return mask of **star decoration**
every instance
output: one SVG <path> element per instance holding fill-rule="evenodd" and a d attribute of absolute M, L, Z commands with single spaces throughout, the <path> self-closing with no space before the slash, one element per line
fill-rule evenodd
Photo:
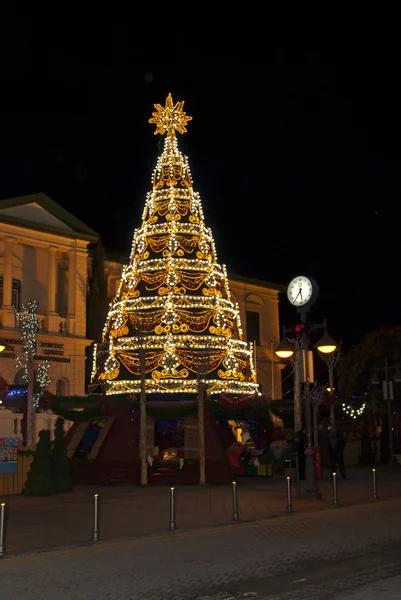
<path fill-rule="evenodd" d="M 155 135 L 159 134 L 163 135 L 166 131 L 169 135 L 174 135 L 175 130 L 182 134 L 187 132 L 186 124 L 193 119 L 183 111 L 184 101 L 178 102 L 174 105 L 172 97 L 170 92 L 166 100 L 165 107 L 163 107 L 159 104 L 154 105 L 157 111 L 152 113 L 152 117 L 148 122 L 156 125 Z"/>

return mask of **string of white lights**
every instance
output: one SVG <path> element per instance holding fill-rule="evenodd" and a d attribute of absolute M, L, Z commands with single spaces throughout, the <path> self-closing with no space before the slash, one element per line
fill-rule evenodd
<path fill-rule="evenodd" d="M 342 403 L 342 409 L 345 414 L 349 417 L 355 419 L 362 416 L 364 412 L 366 407 L 366 403 L 364 403 L 358 408 L 352 407 L 352 406 L 345 403 Z"/>

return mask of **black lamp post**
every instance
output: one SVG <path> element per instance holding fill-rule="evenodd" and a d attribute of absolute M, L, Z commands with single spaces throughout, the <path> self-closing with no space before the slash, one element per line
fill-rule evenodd
<path fill-rule="evenodd" d="M 296 352 L 295 363 L 295 367 L 298 371 L 299 379 L 303 384 L 307 437 L 307 447 L 305 453 L 305 463 L 306 485 L 304 492 L 304 498 L 309 499 L 320 499 L 321 495 L 317 485 L 316 470 L 316 454 L 312 442 L 312 422 L 311 405 L 310 384 L 313 383 L 313 355 L 309 348 L 309 332 L 317 331 L 324 328 L 324 334 L 314 346 L 325 355 L 335 351 L 337 346 L 336 342 L 328 335 L 327 331 L 326 320 L 324 323 L 307 327 L 303 327 L 300 332 L 301 342 L 301 346 L 299 350 L 295 351 L 293 345 L 286 338 L 286 334 L 294 334 L 294 329 L 283 327 L 283 336 L 275 351 L 276 355 L 280 358 L 285 359 L 290 359 Z"/>

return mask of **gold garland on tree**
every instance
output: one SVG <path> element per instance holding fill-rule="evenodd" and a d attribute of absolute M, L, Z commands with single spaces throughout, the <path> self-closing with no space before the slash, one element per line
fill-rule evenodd
<path fill-rule="evenodd" d="M 204 373 L 209 393 L 253 393 L 257 388 L 252 347 L 243 340 L 238 306 L 232 303 L 225 266 L 218 263 L 212 231 L 205 224 L 199 193 L 194 191 L 188 160 L 178 149 L 176 132 L 183 134 L 192 118 L 184 112 L 184 102 L 174 103 L 170 93 L 164 106 L 157 104 L 149 122 L 156 126 L 155 134 L 166 135 L 163 153 L 159 156 L 152 178 L 152 190 L 147 196 L 141 226 L 135 231 L 129 264 L 124 268 L 118 292 L 111 305 L 103 333 L 103 343 L 96 347 L 92 381 L 105 381 L 108 394 L 123 393 L 137 393 L 140 389 L 140 348 L 145 350 L 145 390 L 150 393 L 196 393 L 198 386 L 198 375 L 201 369 Z"/>

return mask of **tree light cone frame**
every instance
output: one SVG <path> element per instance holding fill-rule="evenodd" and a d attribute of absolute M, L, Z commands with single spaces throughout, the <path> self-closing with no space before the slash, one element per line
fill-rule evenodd
<path fill-rule="evenodd" d="M 166 135 L 163 152 L 159 155 L 152 177 L 151 189 L 147 195 L 140 225 L 135 229 L 129 263 L 124 267 L 119 287 L 110 307 L 103 332 L 103 341 L 95 346 L 91 383 L 104 385 L 106 395 L 141 392 L 141 379 L 139 353 L 145 351 L 145 394 L 198 394 L 198 371 L 205 353 L 209 354 L 208 368 L 204 378 L 209 394 L 251 395 L 258 391 L 253 345 L 244 341 L 238 304 L 231 297 L 226 267 L 219 263 L 212 232 L 206 224 L 200 196 L 194 189 L 188 159 L 179 150 L 176 133 L 185 133 L 187 123 L 192 119 L 183 111 L 184 101 L 174 103 L 170 94 L 164 106 L 157 104 L 150 120 L 156 127 L 156 133 Z"/>

